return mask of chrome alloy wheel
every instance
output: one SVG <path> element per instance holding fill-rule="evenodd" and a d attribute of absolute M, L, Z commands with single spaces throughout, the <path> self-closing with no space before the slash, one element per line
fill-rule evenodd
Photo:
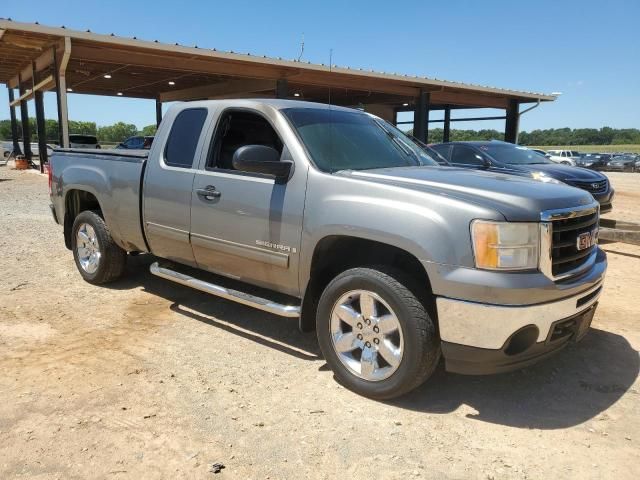
<path fill-rule="evenodd" d="M 387 303 L 376 293 L 365 290 L 354 290 L 346 293 L 340 297 L 332 309 L 330 327 L 332 345 L 340 361 L 350 372 L 367 381 L 378 381 L 386 379 L 397 370 L 402 360 L 404 343 L 400 324 L 396 315 Z"/>
<path fill-rule="evenodd" d="M 79 263 L 82 269 L 87 273 L 92 274 L 96 272 L 99 266 L 101 255 L 100 249 L 96 233 L 93 227 L 86 223 L 82 223 L 78 229 L 76 239 L 76 249 Z"/>

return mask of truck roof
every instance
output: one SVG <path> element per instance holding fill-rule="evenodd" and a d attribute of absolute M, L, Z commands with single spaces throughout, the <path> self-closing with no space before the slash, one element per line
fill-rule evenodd
<path fill-rule="evenodd" d="M 290 108 L 300 108 L 329 109 L 356 112 L 360 112 L 360 110 L 339 106 L 322 103 L 312 102 L 300 100 L 274 99 L 270 98 L 256 99 L 233 99 L 205 100 L 182 102 L 176 103 L 175 107 L 182 108 L 186 105 L 193 106 L 208 106 L 213 105 L 236 106 L 242 106 L 249 107 L 261 105 L 268 105 L 279 110 Z"/>

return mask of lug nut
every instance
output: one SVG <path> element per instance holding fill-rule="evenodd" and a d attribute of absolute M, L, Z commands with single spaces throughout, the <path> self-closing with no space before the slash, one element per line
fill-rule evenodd
<path fill-rule="evenodd" d="M 367 348 L 370 348 L 371 346 L 370 342 L 367 341 L 365 344 Z"/>
<path fill-rule="evenodd" d="M 361 340 L 363 339 L 363 335 L 362 334 L 358 334 L 357 337 L 360 341 Z"/>
<path fill-rule="evenodd" d="M 379 329 L 378 326 L 374 326 L 373 330 L 375 333 L 379 333 Z"/>
<path fill-rule="evenodd" d="M 378 338 L 374 338 L 374 340 L 373 340 L 376 345 L 380 343 L 379 339 Z"/>
<path fill-rule="evenodd" d="M 362 323 L 358 323 L 357 326 L 359 329 L 362 329 L 363 327 Z"/>
<path fill-rule="evenodd" d="M 365 323 L 368 325 L 372 324 L 371 323 L 371 321 L 372 320 L 369 319 L 365 320 Z"/>

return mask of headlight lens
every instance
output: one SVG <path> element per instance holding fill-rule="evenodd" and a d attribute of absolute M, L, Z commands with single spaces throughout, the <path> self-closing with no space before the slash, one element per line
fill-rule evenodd
<path fill-rule="evenodd" d="M 534 269 L 538 268 L 540 236 L 539 223 L 522 223 L 496 222 L 480 220 L 474 220 L 471 225 L 471 231 L 476 267 L 484 269 L 499 270 L 519 270 Z"/>
<path fill-rule="evenodd" d="M 544 183 L 552 183 L 558 184 L 562 183 L 546 174 L 547 173 L 541 172 L 531 172 L 531 177 L 535 180 L 540 181 Z"/>

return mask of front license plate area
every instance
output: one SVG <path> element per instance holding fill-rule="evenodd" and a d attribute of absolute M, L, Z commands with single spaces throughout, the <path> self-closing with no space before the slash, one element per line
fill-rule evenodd
<path fill-rule="evenodd" d="M 581 315 L 581 320 L 578 324 L 578 329 L 575 337 L 575 341 L 578 342 L 585 336 L 589 329 L 591 325 L 593 317 L 595 313 L 597 303 L 595 304 Z"/>

